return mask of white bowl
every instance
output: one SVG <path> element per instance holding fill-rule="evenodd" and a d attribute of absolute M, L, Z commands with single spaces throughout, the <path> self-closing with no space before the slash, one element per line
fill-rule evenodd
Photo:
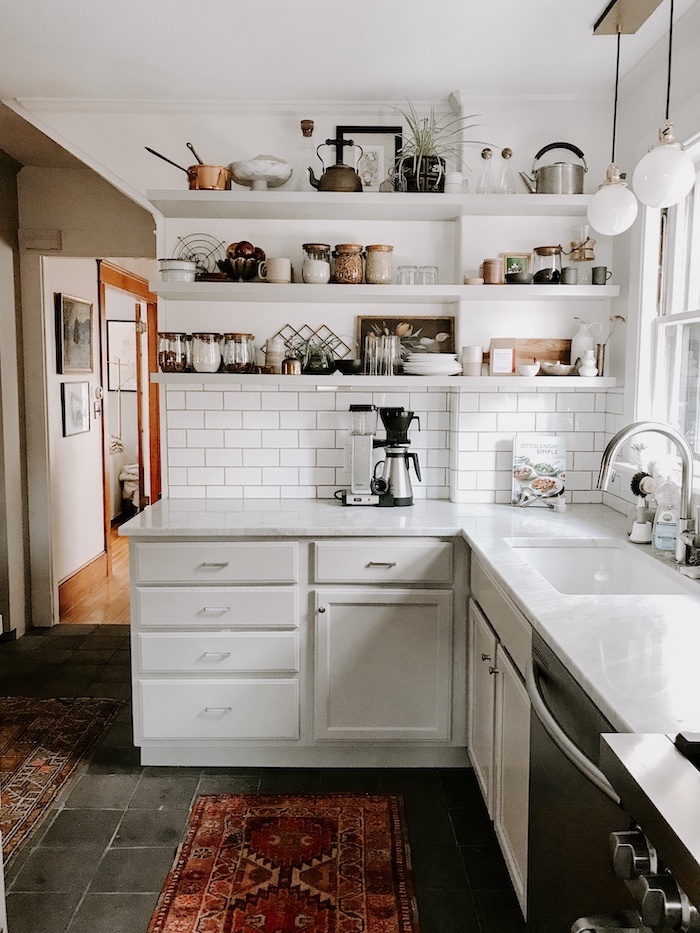
<path fill-rule="evenodd" d="M 285 162 L 273 156 L 260 155 L 252 159 L 232 162 L 228 166 L 232 174 L 234 182 L 240 185 L 249 187 L 253 190 L 264 190 L 281 186 L 289 180 L 292 174 L 292 166 Z"/>
<path fill-rule="evenodd" d="M 196 274 L 196 263 L 190 260 L 172 259 L 159 259 L 159 265 L 162 281 L 167 282 L 194 282 Z"/>
<path fill-rule="evenodd" d="M 536 362 L 535 363 L 529 364 L 521 363 L 517 365 L 518 372 L 521 376 L 530 377 L 537 375 L 540 369 L 540 364 Z"/>

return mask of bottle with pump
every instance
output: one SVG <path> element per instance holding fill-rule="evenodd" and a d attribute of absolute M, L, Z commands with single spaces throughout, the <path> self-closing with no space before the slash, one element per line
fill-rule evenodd
<path fill-rule="evenodd" d="M 656 487 L 655 494 L 657 506 L 653 529 L 653 545 L 656 550 L 662 552 L 674 552 L 678 526 L 680 495 L 678 486 L 668 476 Z"/>

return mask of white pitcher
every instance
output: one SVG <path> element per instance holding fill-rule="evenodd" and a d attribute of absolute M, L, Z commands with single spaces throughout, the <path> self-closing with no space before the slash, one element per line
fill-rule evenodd
<path fill-rule="evenodd" d="M 579 321 L 579 327 L 571 342 L 571 364 L 575 364 L 578 360 L 582 361 L 587 350 L 594 351 L 597 339 L 600 335 L 602 328 L 601 324 L 597 321 L 589 323 L 583 321 Z"/>

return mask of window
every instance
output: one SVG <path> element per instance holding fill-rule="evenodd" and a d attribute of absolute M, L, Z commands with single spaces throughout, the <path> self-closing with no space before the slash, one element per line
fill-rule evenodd
<path fill-rule="evenodd" d="M 656 419 L 671 424 L 687 437 L 696 458 L 700 462 L 700 142 L 687 150 L 698 166 L 698 177 L 694 188 L 684 202 L 663 212 L 661 227 L 661 245 L 657 316 L 655 320 L 656 372 L 653 401 Z"/>

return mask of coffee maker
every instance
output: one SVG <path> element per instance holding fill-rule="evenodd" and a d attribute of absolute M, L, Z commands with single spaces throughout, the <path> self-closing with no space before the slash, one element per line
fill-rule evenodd
<path fill-rule="evenodd" d="M 420 418 L 411 411 L 406 411 L 401 407 L 379 408 L 379 415 L 386 430 L 386 440 L 375 439 L 372 445 L 376 448 L 383 447 L 385 451 L 385 460 L 375 466 L 375 475 L 381 466 L 381 475 L 375 477 L 374 483 L 375 489 L 379 494 L 379 505 L 385 507 L 394 507 L 409 506 L 413 504 L 413 493 L 409 468 L 412 462 L 418 482 L 421 480 L 420 468 L 417 454 L 409 450 L 410 441 L 408 437 L 409 425 L 416 420 L 420 431 Z"/>
<path fill-rule="evenodd" d="M 373 438 L 376 433 L 378 414 L 377 408 L 370 404 L 350 404 L 351 422 L 350 433 L 351 437 L 350 490 L 343 490 L 336 494 L 344 505 L 379 505 L 379 496 L 375 489 L 373 458 Z"/>

